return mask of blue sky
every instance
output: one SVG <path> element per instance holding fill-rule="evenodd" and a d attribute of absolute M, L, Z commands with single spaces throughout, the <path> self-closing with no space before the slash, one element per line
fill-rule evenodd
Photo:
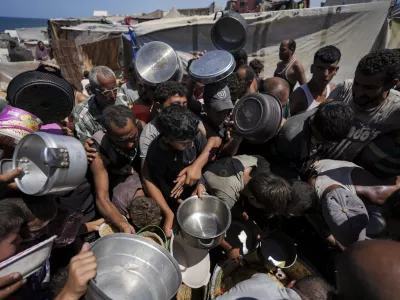
<path fill-rule="evenodd" d="M 6 2 L 6 5 L 3 4 L 0 11 L 1 16 L 21 17 L 30 18 L 45 18 L 68 17 L 80 17 L 91 16 L 94 10 L 107 10 L 111 14 L 129 14 L 154 11 L 158 8 L 166 11 L 172 7 L 181 8 L 205 7 L 212 3 L 212 0 L 126 0 L 0 0 Z M 311 0 L 311 6 L 319 6 L 321 0 Z M 215 0 L 218 4 L 224 7 L 227 0 Z"/>

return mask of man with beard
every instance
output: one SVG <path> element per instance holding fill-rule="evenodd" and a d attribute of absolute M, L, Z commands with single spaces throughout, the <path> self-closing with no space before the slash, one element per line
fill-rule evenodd
<path fill-rule="evenodd" d="M 331 93 L 330 98 L 348 103 L 354 112 L 355 122 L 346 138 L 330 149 L 324 156 L 333 159 L 337 159 L 351 161 L 373 140 L 383 135 L 400 129 L 400 93 L 392 89 L 399 83 L 400 73 L 400 57 L 395 51 L 388 49 L 383 49 L 369 54 L 362 58 L 357 67 L 354 80 L 347 80 L 341 84 Z"/>

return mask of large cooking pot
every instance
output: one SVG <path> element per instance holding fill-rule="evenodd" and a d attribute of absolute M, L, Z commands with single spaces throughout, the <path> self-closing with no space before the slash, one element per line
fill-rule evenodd
<path fill-rule="evenodd" d="M 233 12 L 227 12 L 219 11 L 215 13 L 214 21 L 217 17 L 218 13 L 221 13 L 221 17 L 216 21 L 211 30 L 211 38 L 214 44 L 218 49 L 222 49 L 231 52 L 236 52 L 243 48 L 246 43 L 247 39 L 247 25 L 246 21 L 243 16 L 237 13 Z"/>
<path fill-rule="evenodd" d="M 183 68 L 182 61 L 172 47 L 171 47 L 165 43 L 157 41 L 153 41 L 144 45 L 137 53 L 135 64 L 137 74 L 142 83 L 152 86 L 171 80 L 181 82 L 183 75 Z"/>
<path fill-rule="evenodd" d="M 258 254 L 260 259 L 263 263 L 266 266 L 270 269 L 278 268 L 283 269 L 287 269 L 293 266 L 297 259 L 297 251 L 296 244 L 285 234 L 281 232 L 272 232 L 266 238 L 262 239 L 260 245 L 258 249 Z M 277 262 L 285 262 L 281 265 Z"/>
<path fill-rule="evenodd" d="M 44 124 L 59 122 L 69 116 L 73 108 L 75 101 L 74 92 L 71 86 L 61 75 L 60 69 L 47 65 L 40 65 L 36 70 L 28 71 L 20 74 L 13 78 L 9 84 L 7 90 L 7 99 L 13 106 L 29 112 L 35 115 L 42 120 Z"/>
<path fill-rule="evenodd" d="M 229 207 L 221 200 L 213 196 L 205 195 L 203 199 L 194 196 L 187 199 L 179 206 L 177 213 L 177 220 L 180 227 L 180 235 L 190 246 L 202 249 L 211 249 L 217 247 L 224 238 L 225 234 L 231 223 L 231 213 Z"/>
<path fill-rule="evenodd" d="M 194 80 L 201 83 L 205 85 L 220 81 L 224 79 L 230 75 L 235 69 L 236 65 L 233 55 L 226 51 L 222 50 L 216 50 L 207 52 L 202 56 L 198 59 L 192 62 L 189 68 L 189 73 Z"/>
<path fill-rule="evenodd" d="M 81 143 L 76 139 L 72 137 L 40 132 L 25 136 L 18 144 L 15 149 L 12 160 L 12 169 L 19 168 L 24 170 L 24 176 L 14 179 L 18 187 L 23 193 L 30 195 L 39 196 L 50 194 L 60 194 L 65 193 L 74 189 L 82 183 L 85 177 L 87 169 L 87 158 L 86 153 Z"/>
<path fill-rule="evenodd" d="M 90 300 L 119 300 L 128 299 L 149 300 L 170 299 L 174 297 L 178 290 L 182 281 L 181 273 L 177 262 L 164 248 L 146 238 L 140 236 L 121 233 L 117 233 L 103 237 L 92 244 L 91 248 L 96 258 L 98 266 L 96 277 L 90 281 L 87 293 L 86 292 L 85 299 Z"/>
<path fill-rule="evenodd" d="M 278 132 L 280 128 L 282 120 L 282 108 L 278 99 L 270 94 L 250 93 L 241 98 L 236 104 L 233 111 L 233 118 L 236 131 L 246 139 L 254 143 L 262 143 L 266 142 L 275 136 Z"/>

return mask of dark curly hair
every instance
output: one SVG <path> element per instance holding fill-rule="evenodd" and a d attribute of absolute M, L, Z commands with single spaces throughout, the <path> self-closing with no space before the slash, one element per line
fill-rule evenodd
<path fill-rule="evenodd" d="M 371 76 L 380 73 L 386 73 L 386 81 L 387 83 L 395 79 L 400 77 L 400 55 L 396 51 L 389 49 L 384 49 L 369 53 L 361 59 L 357 67 L 357 71 L 361 72 L 364 76 Z"/>
<path fill-rule="evenodd" d="M 314 63 L 316 59 L 318 59 L 322 62 L 331 64 L 341 60 L 341 51 L 336 47 L 332 45 L 328 45 L 320 49 L 315 53 L 314 58 Z"/>
<path fill-rule="evenodd" d="M 128 118 L 129 119 L 131 119 L 134 124 L 136 123 L 136 119 L 132 111 L 127 106 L 121 105 L 111 105 L 113 106 L 109 106 L 103 110 L 103 114 L 102 118 L 104 125 L 105 129 L 109 132 L 111 128 L 111 124 L 113 124 L 117 127 L 119 128 L 123 128 L 126 126 Z"/>
<path fill-rule="evenodd" d="M 290 180 L 289 182 L 291 185 L 291 200 L 287 208 L 287 214 L 298 216 L 304 215 L 307 211 L 309 209 L 317 202 L 317 195 L 315 191 L 310 184 L 299 180 Z"/>
<path fill-rule="evenodd" d="M 150 225 L 159 225 L 162 219 L 161 210 L 159 206 L 156 201 L 150 198 L 144 196 L 140 196 L 133 199 L 131 203 L 129 204 L 128 209 L 130 217 L 134 225 L 140 228 Z"/>
<path fill-rule="evenodd" d="M 162 104 L 166 101 L 171 97 L 177 94 L 181 97 L 185 97 L 186 96 L 188 92 L 186 88 L 179 82 L 173 81 L 168 81 L 162 83 L 158 85 L 155 91 L 155 95 L 156 101 Z"/>
<path fill-rule="evenodd" d="M 332 101 L 319 105 L 313 119 L 313 124 L 320 134 L 325 141 L 336 142 L 346 138 L 353 124 L 354 117 L 354 113 L 350 106 L 340 101 Z"/>
<path fill-rule="evenodd" d="M 231 95 L 232 102 L 234 103 L 239 99 L 244 96 L 247 90 L 247 84 L 245 80 L 237 73 L 232 73 L 227 79 L 227 85 L 230 91 Z"/>
<path fill-rule="evenodd" d="M 263 173 L 261 174 L 257 174 L 255 177 L 251 178 L 248 184 L 249 189 L 256 199 L 256 201 L 264 206 L 266 212 L 275 215 L 284 215 L 286 209 L 291 197 L 290 186 L 286 180 L 271 173 Z"/>
<path fill-rule="evenodd" d="M 253 59 L 249 64 L 250 67 L 253 68 L 253 69 L 256 74 L 260 74 L 261 72 L 264 68 L 264 64 L 258 59 Z"/>
<path fill-rule="evenodd" d="M 157 118 L 157 124 L 161 134 L 165 137 L 172 141 L 184 141 L 193 140 L 198 132 L 198 127 L 199 121 L 197 117 L 189 110 L 181 105 L 174 104 L 163 109 L 160 113 Z"/>

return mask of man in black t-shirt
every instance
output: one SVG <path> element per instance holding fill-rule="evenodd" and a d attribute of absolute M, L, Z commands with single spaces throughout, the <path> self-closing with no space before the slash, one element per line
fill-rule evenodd
<path fill-rule="evenodd" d="M 173 211 L 170 207 L 191 194 L 195 187 L 190 188 L 183 186 L 172 193 L 179 173 L 185 168 L 191 165 L 202 152 L 207 143 L 207 139 L 198 128 L 199 121 L 194 114 L 184 107 L 179 105 L 171 105 L 163 110 L 158 116 L 157 124 L 161 134 L 150 144 L 144 164 L 143 169 L 143 174 L 146 186 L 149 194 L 158 204 L 161 208 L 165 216 L 164 231 L 169 237 L 174 217 Z"/>

